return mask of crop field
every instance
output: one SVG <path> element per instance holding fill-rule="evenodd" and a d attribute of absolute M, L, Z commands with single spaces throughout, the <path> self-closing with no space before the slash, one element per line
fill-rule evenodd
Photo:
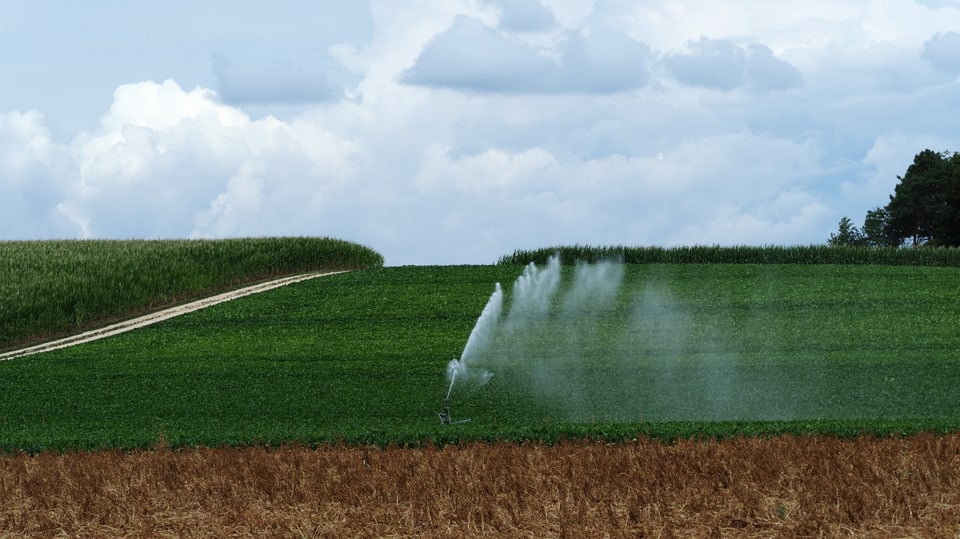
<path fill-rule="evenodd" d="M 509 305 L 511 284 L 523 268 L 514 266 L 409 267 L 371 269 L 330 276 L 230 302 L 117 337 L 0 364 L 0 447 L 8 451 L 149 446 L 161 438 L 172 446 L 345 442 L 382 445 L 469 440 L 557 439 L 590 436 L 620 439 L 642 434 L 655 437 L 775 433 L 882 434 L 953 430 L 959 426 L 960 378 L 955 350 L 960 349 L 960 281 L 955 268 L 890 266 L 686 265 L 626 265 L 622 284 L 610 306 L 581 314 L 584 331 L 571 329 L 567 318 L 529 328 L 498 352 L 508 359 L 492 365 L 493 376 L 485 385 L 470 379 L 454 385 L 450 400 L 454 418 L 472 418 L 469 424 L 441 426 L 438 419 L 448 387 L 447 362 L 458 357 L 496 281 L 503 283 Z M 564 282 L 571 282 L 573 267 L 563 267 Z"/>
<path fill-rule="evenodd" d="M 382 256 L 366 247 L 340 240 L 328 238 L 289 237 L 285 238 L 250 238 L 215 240 L 131 240 L 0 241 L 0 350 L 22 344 L 97 326 L 132 313 L 138 313 L 273 276 L 327 269 L 346 269 L 383 266 Z"/>
<path fill-rule="evenodd" d="M 579 536 L 587 529 L 615 536 L 949 536 L 960 531 L 960 411 L 960 377 L 956 352 L 960 347 L 960 270 L 946 252 L 934 264 L 700 263 L 639 263 L 560 267 L 555 292 L 538 295 L 551 274 L 542 261 L 537 272 L 509 262 L 490 266 L 382 267 L 378 264 L 246 297 L 108 339 L 0 363 L 0 520 L 0 532 L 19 535 L 258 536 Z M 471 422 L 441 426 L 438 416 L 448 395 L 452 419 Z M 503 314 L 490 323 L 499 290 L 502 286 Z M 451 386 L 450 364 L 461 366 Z"/>
<path fill-rule="evenodd" d="M 163 449 L 0 456 L 0 534 L 21 537 L 410 537 L 854 537 L 884 539 L 892 537 L 951 538 L 960 530 L 960 436 L 925 434 L 906 438 L 742 437 L 717 441 L 681 440 L 671 445 L 645 439 L 614 444 L 583 442 L 504 444 L 473 443 L 412 448 L 355 446 L 218 448 L 181 451 Z"/>

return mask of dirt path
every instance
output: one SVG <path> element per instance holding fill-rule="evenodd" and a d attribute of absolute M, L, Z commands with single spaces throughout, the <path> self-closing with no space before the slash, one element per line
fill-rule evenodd
<path fill-rule="evenodd" d="M 326 275 L 342 273 L 342 270 L 333 272 L 318 272 L 286 277 L 253 285 L 162 310 L 97 329 L 60 339 L 28 347 L 0 353 L 0 361 L 13 359 L 25 356 L 72 346 L 108 337 L 132 330 L 195 311 L 230 300 Z"/>

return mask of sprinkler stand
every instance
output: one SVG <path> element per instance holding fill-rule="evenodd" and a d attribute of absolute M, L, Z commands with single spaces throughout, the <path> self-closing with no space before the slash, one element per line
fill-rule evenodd
<path fill-rule="evenodd" d="M 457 421 L 453 421 L 451 416 L 449 404 L 449 397 L 444 402 L 444 411 L 438 413 L 441 425 L 453 425 L 469 423 L 472 420 L 469 418 Z"/>

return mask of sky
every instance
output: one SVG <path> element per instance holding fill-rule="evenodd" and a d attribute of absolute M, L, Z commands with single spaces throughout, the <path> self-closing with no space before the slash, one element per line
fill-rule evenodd
<path fill-rule="evenodd" d="M 564 245 L 801 245 L 825 243 L 844 215 L 861 224 L 866 211 L 885 204 L 916 152 L 960 150 L 960 0 L 811 0 L 803 2 L 684 0 L 528 0 L 256 1 L 36 0 L 4 3 L 0 31 L 0 240 L 64 238 L 211 238 L 261 236 L 329 236 L 366 245 L 384 255 L 387 265 L 492 263 L 515 250 Z"/>

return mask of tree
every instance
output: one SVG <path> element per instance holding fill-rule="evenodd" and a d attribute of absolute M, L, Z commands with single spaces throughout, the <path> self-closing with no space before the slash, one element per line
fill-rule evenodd
<path fill-rule="evenodd" d="M 862 246 L 866 244 L 866 239 L 862 233 L 852 222 L 848 217 L 842 217 L 839 223 L 839 229 L 837 233 L 832 233 L 827 243 L 832 246 Z"/>
<path fill-rule="evenodd" d="M 960 158 L 957 154 L 939 153 L 926 149 L 917 154 L 898 184 L 885 209 L 887 213 L 886 236 L 891 243 L 898 245 L 909 240 L 914 246 L 923 244 L 960 246 Z"/>
<path fill-rule="evenodd" d="M 875 247 L 898 247 L 908 243 L 914 246 L 923 245 L 959 247 L 960 243 L 960 153 L 938 152 L 927 149 L 917 153 L 903 176 L 896 176 L 899 181 L 886 206 L 867 211 L 862 230 L 856 228 L 847 217 L 841 219 L 838 232 L 831 235 L 828 241 L 829 245 L 863 245 Z"/>
<path fill-rule="evenodd" d="M 872 247 L 895 247 L 901 245 L 902 241 L 895 237 L 891 232 L 889 223 L 890 219 L 889 212 L 883 207 L 878 207 L 867 212 L 862 229 L 865 244 Z"/>
<path fill-rule="evenodd" d="M 943 245 L 960 246 L 960 153 L 955 152 L 946 159 L 945 167 L 947 171 L 946 175 L 948 179 L 944 195 L 945 201 L 949 210 L 943 217 L 941 224 L 942 228 L 941 234 Z"/>

